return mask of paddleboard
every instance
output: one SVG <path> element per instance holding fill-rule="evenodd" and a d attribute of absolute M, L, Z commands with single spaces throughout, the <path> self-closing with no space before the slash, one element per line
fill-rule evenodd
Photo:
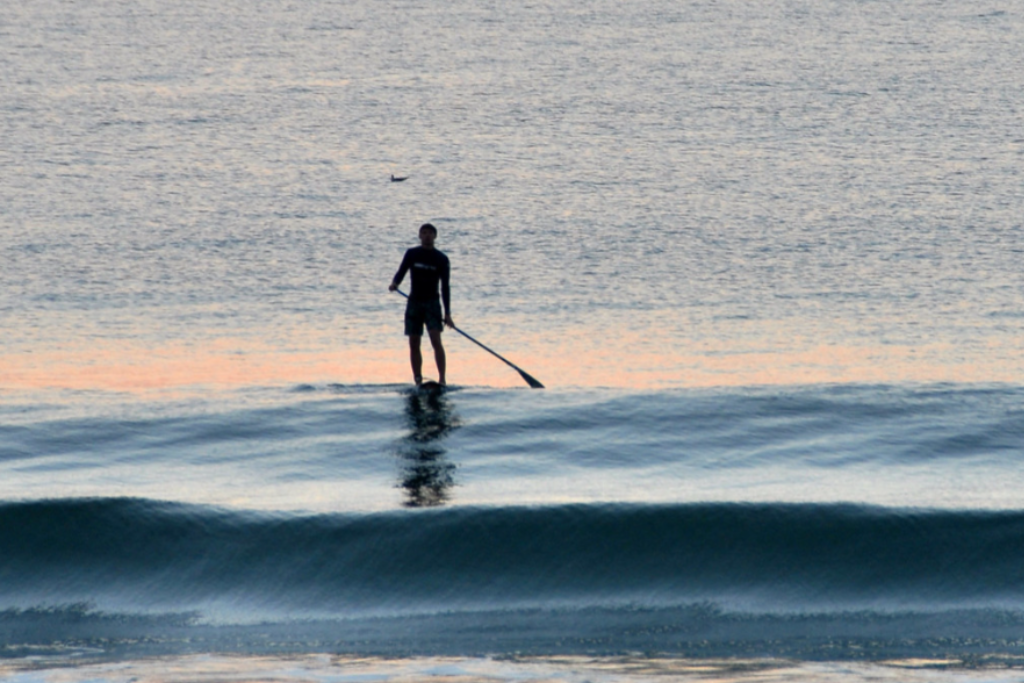
<path fill-rule="evenodd" d="M 446 387 L 433 380 L 424 380 L 418 387 L 419 392 L 438 393 L 444 391 Z"/>

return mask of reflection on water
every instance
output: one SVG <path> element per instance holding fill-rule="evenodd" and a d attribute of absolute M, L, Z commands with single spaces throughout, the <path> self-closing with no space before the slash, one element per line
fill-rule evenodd
<path fill-rule="evenodd" d="M 593 339 L 592 329 L 561 327 L 557 335 L 521 335 L 502 342 L 515 349 L 515 359 L 552 389 L 590 387 L 642 390 L 675 388 L 852 383 L 1017 383 L 1024 374 L 1024 345 L 1018 337 L 1007 340 L 989 339 L 979 348 L 937 341 L 907 346 L 894 343 L 869 345 L 839 342 L 820 344 L 817 339 L 794 337 L 787 325 L 764 321 L 747 325 L 742 338 L 671 337 L 645 323 Z M 391 340 L 369 339 L 367 347 L 349 346 L 287 352 L 257 340 L 226 336 L 215 343 L 148 345 L 131 341 L 87 340 L 57 350 L 0 348 L 0 387 L 6 390 L 94 390 L 138 393 L 222 389 L 240 387 L 332 383 L 388 386 L 408 374 L 407 360 Z M 522 378 L 488 354 L 466 342 L 451 344 L 449 364 L 456 364 L 454 381 L 477 386 L 523 388 Z M 292 336 L 306 338 L 309 330 L 296 329 Z"/>
<path fill-rule="evenodd" d="M 440 445 L 447 435 L 459 427 L 459 421 L 445 392 L 411 390 L 407 396 L 406 415 L 410 431 L 401 441 L 398 450 L 401 466 L 399 486 L 405 490 L 404 507 L 428 507 L 441 506 L 449 500 L 451 489 L 454 485 L 454 475 L 455 465 L 445 458 L 446 450 Z"/>

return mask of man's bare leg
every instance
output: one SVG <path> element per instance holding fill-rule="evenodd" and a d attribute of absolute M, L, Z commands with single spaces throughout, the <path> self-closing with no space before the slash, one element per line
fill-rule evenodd
<path fill-rule="evenodd" d="M 446 384 L 446 356 L 441 337 L 441 330 L 428 330 L 429 336 L 433 349 L 439 377 L 438 382 L 443 385 Z"/>
<path fill-rule="evenodd" d="M 421 342 L 421 336 L 415 336 L 409 335 L 410 359 L 415 382 L 418 386 L 422 380 L 422 365 Z"/>

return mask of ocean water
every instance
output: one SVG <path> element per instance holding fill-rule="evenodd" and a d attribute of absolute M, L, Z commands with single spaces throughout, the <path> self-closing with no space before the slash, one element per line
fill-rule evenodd
<path fill-rule="evenodd" d="M 1024 296 L 1021 170 L 1024 159 L 1024 14 L 999 0 L 769 0 L 497 3 L 475 2 L 34 0 L 0 6 L 0 482 L 0 676 L 14 681 L 620 681 L 681 680 L 892 681 L 1019 680 L 1024 647 Z M 452 388 L 442 395 L 412 392 L 398 298 L 386 287 L 420 223 L 431 220 L 452 263 L 455 322 L 547 385 L 531 391 L 514 371 L 456 334 L 446 334 Z"/>
<path fill-rule="evenodd" d="M 337 680 L 367 669 L 378 680 L 431 676 L 438 666 L 467 667 L 459 676 L 493 679 L 656 676 L 852 680 L 1011 671 L 1024 655 L 1024 516 L 1020 504 L 1024 388 L 1001 385 L 868 386 L 842 385 L 658 390 L 456 387 L 441 395 L 416 393 L 406 385 L 326 385 L 233 390 L 173 400 L 106 395 L 90 400 L 76 392 L 62 402 L 6 401 L 1 412 L 0 631 L 4 642 L 2 671 L 16 680 L 183 680 L 269 677 L 273 680 Z"/>

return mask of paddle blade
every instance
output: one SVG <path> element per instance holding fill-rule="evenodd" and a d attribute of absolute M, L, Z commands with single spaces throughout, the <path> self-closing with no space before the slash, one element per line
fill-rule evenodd
<path fill-rule="evenodd" d="M 521 376 L 527 383 L 531 388 L 537 389 L 541 389 L 545 388 L 543 384 L 533 377 L 524 371 L 518 369 L 518 371 Z"/>

